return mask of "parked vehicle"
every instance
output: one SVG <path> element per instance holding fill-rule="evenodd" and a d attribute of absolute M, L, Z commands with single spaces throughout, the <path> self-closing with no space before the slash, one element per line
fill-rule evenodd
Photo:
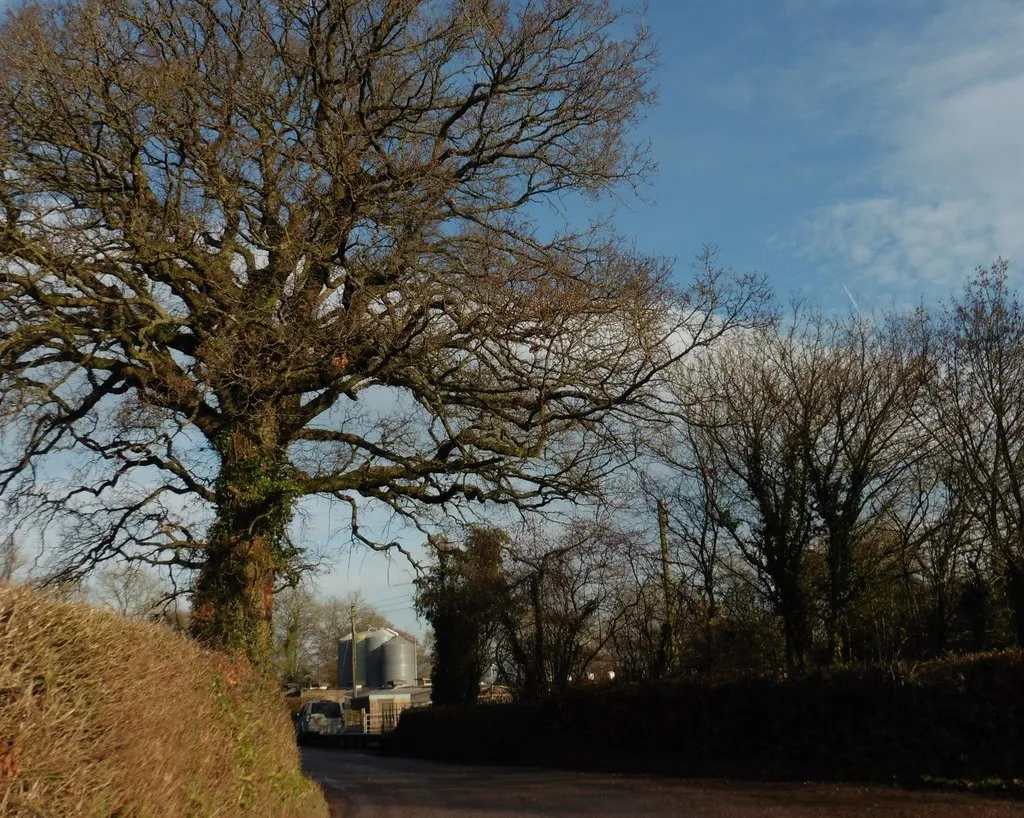
<path fill-rule="evenodd" d="M 296 719 L 296 729 L 298 743 L 302 744 L 319 739 L 323 739 L 340 735 L 344 730 L 344 717 L 342 704 L 336 701 L 326 700 L 312 700 L 306 702 L 300 710 Z"/>

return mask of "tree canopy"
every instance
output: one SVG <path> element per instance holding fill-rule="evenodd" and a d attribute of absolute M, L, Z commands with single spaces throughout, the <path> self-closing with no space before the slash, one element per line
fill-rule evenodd
<path fill-rule="evenodd" d="M 597 0 L 544 0 L 512 6 L 487 0 L 249 0 L 63 0 L 8 10 L 0 35 L 0 412 L 4 430 L 0 488 L 12 520 L 62 521 L 62 575 L 78 574 L 114 555 L 194 570 L 192 629 L 212 645 L 267 659 L 272 591 L 304 569 L 304 555 L 287 531 L 297 501 L 315 494 L 347 505 L 353 538 L 379 548 L 360 526 L 359 510 L 369 499 L 413 520 L 424 508 L 486 500 L 532 507 L 591 489 L 620 458 L 623 426 L 660 410 L 660 377 L 671 363 L 756 312 L 760 288 L 707 267 L 685 293 L 669 285 L 667 264 L 634 251 L 605 228 L 561 229 L 545 204 L 570 194 L 595 198 L 642 180 L 652 168 L 630 131 L 651 99 L 649 35 Z"/>

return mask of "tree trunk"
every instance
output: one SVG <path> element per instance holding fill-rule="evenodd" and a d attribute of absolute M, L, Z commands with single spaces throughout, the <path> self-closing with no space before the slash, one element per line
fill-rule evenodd
<path fill-rule="evenodd" d="M 260 436 L 238 428 L 218 441 L 221 469 L 216 488 L 218 514 L 208 536 L 205 561 L 193 589 L 191 630 L 195 637 L 210 648 L 229 653 L 243 653 L 260 671 L 269 672 L 271 665 L 271 624 L 274 584 L 279 569 L 286 565 L 291 555 L 286 533 L 296 492 L 290 480 L 286 457 L 263 425 Z"/>
<path fill-rule="evenodd" d="M 928 616 L 928 639 L 931 656 L 937 658 L 944 654 L 948 643 L 947 603 L 944 594 L 937 593 L 934 597 L 932 606 Z"/>
<path fill-rule="evenodd" d="M 534 626 L 533 637 L 533 648 L 531 682 L 532 690 L 529 697 L 530 701 L 540 701 L 546 698 L 548 694 L 546 663 L 546 654 L 541 590 L 543 579 L 543 569 L 540 569 L 530 577 L 530 595 Z"/>
<path fill-rule="evenodd" d="M 833 530 L 829 532 L 828 561 L 829 575 L 826 618 L 826 629 L 827 651 L 825 659 L 827 665 L 838 664 L 848 657 L 848 645 L 841 632 L 846 614 L 850 577 L 851 552 L 852 546 L 849 531 L 844 528 L 837 530 L 830 526 Z"/>
<path fill-rule="evenodd" d="M 712 584 L 709 582 L 705 584 L 705 589 L 708 600 L 704 618 L 704 673 L 714 673 L 716 662 L 716 649 L 714 624 L 717 618 L 717 601 Z"/>
<path fill-rule="evenodd" d="M 971 647 L 974 652 L 980 652 L 987 649 L 987 636 L 988 602 L 989 594 L 987 585 L 976 569 L 975 576 L 968 580 L 961 594 L 960 601 L 960 607 L 970 626 L 972 641 Z"/>
<path fill-rule="evenodd" d="M 809 604 L 799 567 L 790 564 L 786 573 L 777 572 L 775 610 L 781 621 L 784 640 L 787 672 L 792 673 L 802 672 L 806 666 L 809 650 Z"/>
<path fill-rule="evenodd" d="M 1006 573 L 1006 590 L 1012 613 L 1012 618 L 1018 647 L 1024 647 L 1024 570 L 1013 563 L 1008 563 Z"/>
<path fill-rule="evenodd" d="M 806 668 L 808 649 L 807 639 L 808 627 L 806 609 L 802 603 L 791 601 L 781 609 L 782 627 L 784 637 L 787 672 L 792 673 L 802 672 Z"/>

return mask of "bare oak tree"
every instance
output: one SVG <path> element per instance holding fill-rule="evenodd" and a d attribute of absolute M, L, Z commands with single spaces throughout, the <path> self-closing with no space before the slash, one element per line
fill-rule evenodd
<path fill-rule="evenodd" d="M 352 537 L 372 545 L 356 514 L 367 498 L 411 518 L 422 508 L 476 500 L 541 506 L 551 498 L 591 490 L 614 461 L 615 431 L 659 409 L 659 377 L 671 361 L 712 340 L 742 319 L 758 292 L 711 269 L 687 293 L 673 291 L 665 264 L 628 250 L 607 231 L 535 226 L 545 200 L 570 193 L 595 196 L 642 179 L 651 168 L 629 131 L 651 97 L 647 76 L 651 46 L 643 26 L 630 35 L 619 15 L 597 0 L 544 0 L 511 6 L 491 0 L 248 0 L 62 0 L 8 11 L 0 36 L 0 412 L 4 428 L 0 489 L 17 514 L 64 519 L 65 574 L 75 575 L 112 555 L 194 570 L 192 628 L 207 643 L 267 660 L 273 589 L 302 570 L 303 554 L 287 535 L 296 501 L 316 494 L 350 506 Z"/>
<path fill-rule="evenodd" d="M 795 408 L 797 394 L 784 368 L 784 359 L 800 341 L 794 332 L 782 333 L 772 328 L 734 341 L 712 353 L 697 372 L 684 377 L 682 392 L 695 407 L 680 450 L 664 458 L 672 468 L 696 468 L 701 500 L 707 504 L 708 525 L 721 530 L 733 548 L 753 572 L 754 580 L 781 622 L 788 670 L 801 669 L 807 662 L 811 645 L 811 599 L 806 580 L 806 561 L 816 527 L 811 479 L 802 444 L 805 434 L 804 419 Z"/>
<path fill-rule="evenodd" d="M 910 332 L 906 320 L 892 318 L 877 323 L 857 316 L 840 321 L 812 317 L 796 342 L 788 345 L 783 367 L 794 391 L 791 410 L 799 419 L 801 449 L 824 542 L 827 565 L 827 591 L 825 628 L 829 661 L 846 659 L 843 634 L 847 611 L 864 585 L 863 573 L 857 570 L 858 547 L 868 540 L 889 505 L 899 496 L 903 479 L 922 452 L 925 439 L 915 423 L 928 360 L 917 333 Z"/>

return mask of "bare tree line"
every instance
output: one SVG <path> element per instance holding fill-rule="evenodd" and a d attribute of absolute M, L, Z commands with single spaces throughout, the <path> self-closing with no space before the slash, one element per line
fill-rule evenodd
<path fill-rule="evenodd" d="M 490 671 L 519 698 L 534 701 L 565 692 L 571 684 L 587 678 L 605 655 L 621 619 L 634 606 L 622 604 L 621 590 L 629 585 L 623 573 L 628 542 L 605 520 L 576 520 L 556 528 L 536 519 L 513 534 L 494 527 L 470 526 L 461 545 L 436 537 L 431 544 L 437 561 L 417 584 L 417 608 L 433 628 L 432 676 L 434 701 L 441 704 L 476 702 L 480 684 Z"/>
<path fill-rule="evenodd" d="M 802 671 L 814 666 L 921 659 L 1023 644 L 1021 583 L 1024 547 L 1024 315 L 1009 285 L 1007 264 L 1000 262 L 974 276 L 961 293 L 939 307 L 873 317 L 836 317 L 801 308 L 774 322 L 730 336 L 675 370 L 673 415 L 650 439 L 645 458 L 633 464 L 634 485 L 619 479 L 605 494 L 619 507 L 588 523 L 579 520 L 565 527 L 539 525 L 501 540 L 492 575 L 500 578 L 488 638 L 502 679 L 523 699 L 545 698 L 589 677 L 643 678 L 681 672 Z M 660 501 L 667 506 L 668 575 L 658 545 L 655 509 Z"/>
<path fill-rule="evenodd" d="M 939 307 L 881 316 L 830 317 L 800 309 L 781 322 L 728 339 L 679 374 L 677 389 L 684 416 L 652 452 L 653 464 L 644 478 L 648 495 L 669 500 L 674 599 L 652 608 L 664 622 L 666 605 L 678 608 L 683 664 L 710 669 L 746 664 L 799 670 L 813 664 L 919 658 L 1024 643 L 1024 598 L 1020 593 L 1024 552 L 1024 458 L 1024 319 L 1004 261 L 979 271 L 961 293 Z M 660 571 L 652 556 L 646 577 L 651 597 Z M 765 611 L 777 649 L 766 651 Z"/>

